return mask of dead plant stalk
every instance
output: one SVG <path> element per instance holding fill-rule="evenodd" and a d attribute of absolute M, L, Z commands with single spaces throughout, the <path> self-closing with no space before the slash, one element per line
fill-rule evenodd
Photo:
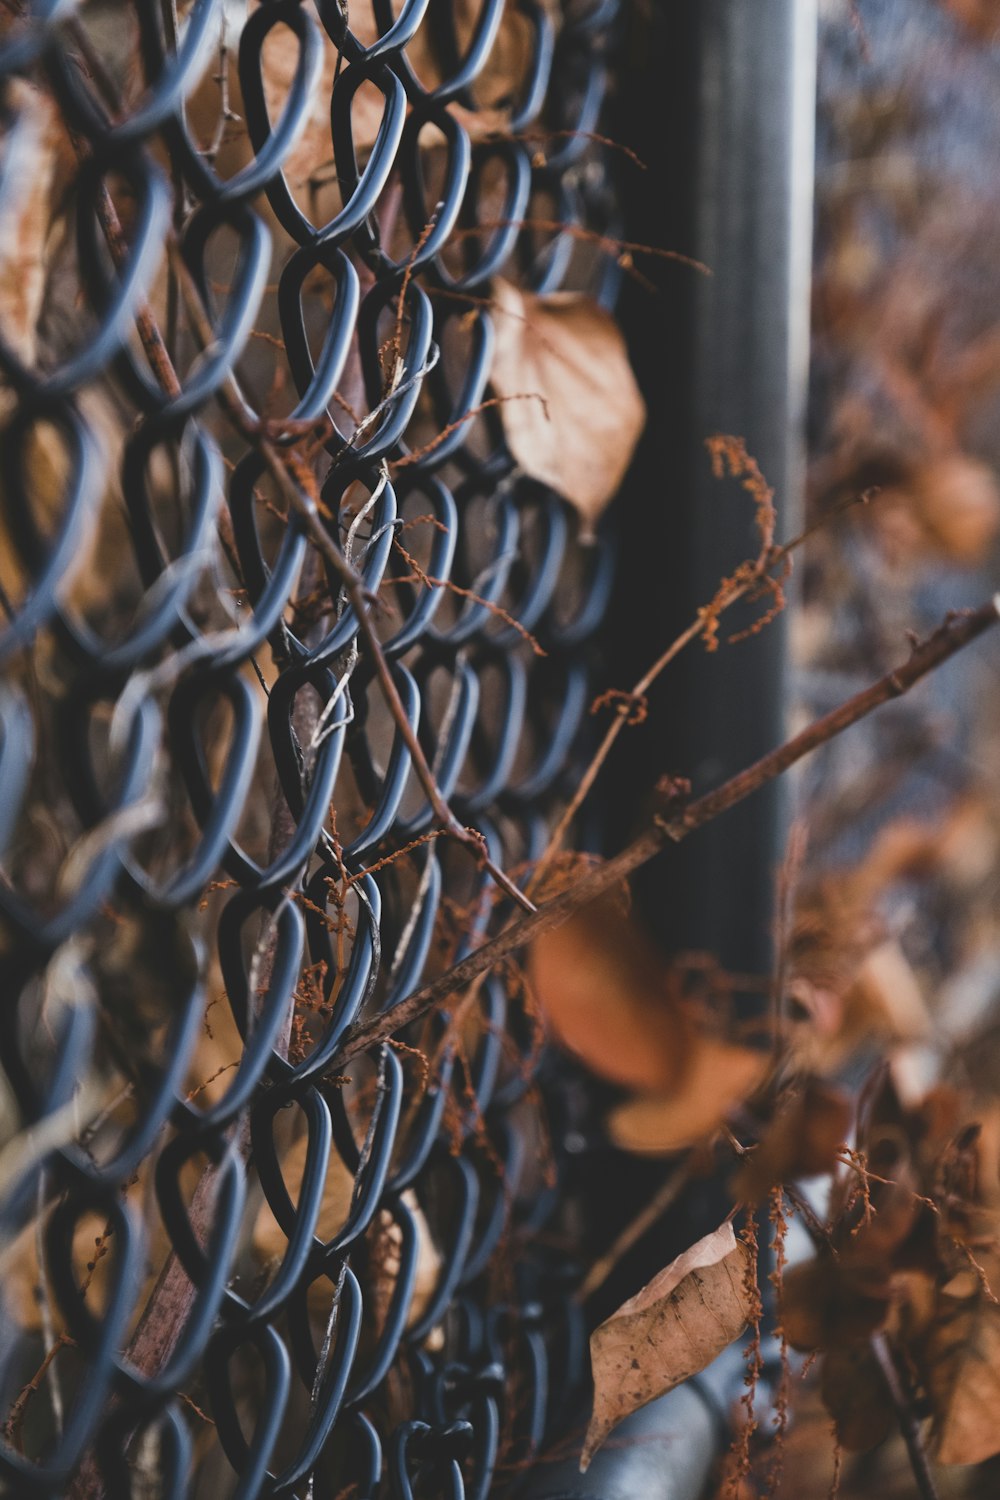
<path fill-rule="evenodd" d="M 568 889 L 509 926 L 435 980 L 418 988 L 409 997 L 374 1019 L 351 1028 L 333 1065 L 339 1067 L 455 996 L 513 952 L 618 885 L 670 844 L 678 843 L 764 786 L 821 745 L 826 744 L 878 707 L 906 693 L 917 682 L 995 625 L 1000 617 L 999 594 L 975 610 L 950 615 L 926 640 L 915 644 L 907 661 L 805 728 L 796 735 L 702 797 L 656 816 L 648 827 L 618 855 L 584 874 Z"/>

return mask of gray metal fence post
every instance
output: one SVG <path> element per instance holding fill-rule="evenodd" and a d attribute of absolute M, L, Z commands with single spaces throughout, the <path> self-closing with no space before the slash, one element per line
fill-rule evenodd
<path fill-rule="evenodd" d="M 689 484 L 683 502 L 690 507 L 691 551 L 685 585 L 695 606 L 711 599 L 720 581 L 759 546 L 746 497 L 735 498 L 712 476 L 703 445 L 713 433 L 740 436 L 776 493 L 780 531 L 788 537 L 800 528 L 804 415 L 807 381 L 815 87 L 816 0 L 705 0 L 701 12 L 694 254 L 711 270 L 695 287 Z M 775 864 L 780 856 L 781 790 L 779 785 L 750 801 L 733 816 L 706 830 L 678 860 L 681 935 L 684 946 L 708 950 L 737 970 L 768 971 Z M 679 765 L 700 789 L 720 782 L 782 738 L 786 709 L 784 620 L 777 620 L 759 635 L 708 658 L 697 654 L 687 662 L 691 690 Z"/>
<path fill-rule="evenodd" d="M 640 670 L 732 571 L 760 545 L 745 495 L 738 499 L 711 476 L 704 439 L 720 433 L 741 437 L 776 492 L 782 534 L 791 535 L 800 525 L 808 348 L 817 0 L 690 0 L 659 8 L 652 23 L 654 59 L 636 62 L 643 98 L 622 110 L 652 170 L 636 194 L 640 224 L 629 232 L 694 255 L 711 273 L 682 283 L 659 276 L 660 310 L 637 306 L 631 330 L 652 416 L 632 495 L 643 505 L 641 523 L 630 536 L 628 499 L 622 509 L 624 550 L 619 628 Z M 698 791 L 718 783 L 781 739 L 786 711 L 784 621 L 778 620 L 757 636 L 709 657 L 695 652 L 651 709 L 649 727 L 618 764 L 631 764 L 631 774 L 609 779 L 608 796 L 623 804 L 654 767 L 690 774 Z M 766 973 L 770 966 L 774 877 L 781 846 L 781 788 L 769 788 L 668 856 L 645 884 L 645 906 L 668 947 L 707 950 L 735 971 Z M 534 1475 L 527 1492 L 538 1500 L 625 1500 L 695 1500 L 705 1485 L 743 1381 L 739 1349 L 729 1351 L 701 1377 L 652 1404 L 623 1424 L 585 1476 L 571 1462 Z"/>

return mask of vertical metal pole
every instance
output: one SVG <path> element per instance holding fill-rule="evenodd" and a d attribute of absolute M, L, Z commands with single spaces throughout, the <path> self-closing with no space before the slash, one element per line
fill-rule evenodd
<path fill-rule="evenodd" d="M 621 136 L 650 164 L 632 183 L 626 203 L 628 237 L 690 254 L 709 268 L 708 276 L 665 262 L 654 274 L 657 295 L 632 287 L 622 309 L 649 408 L 649 428 L 621 507 L 623 554 L 611 670 L 616 687 L 639 675 L 740 563 L 760 549 L 750 498 L 733 482 L 714 479 L 704 441 L 717 433 L 741 437 L 776 493 L 781 534 L 792 535 L 800 523 L 808 347 L 817 0 L 661 0 L 633 50 Z M 710 656 L 696 643 L 651 692 L 648 723 L 625 736 L 605 789 L 624 837 L 637 820 L 635 793 L 665 771 L 690 777 L 696 792 L 708 789 L 777 743 L 784 731 L 786 626 L 781 618 L 757 636 L 730 646 L 726 639 L 751 617 L 737 608 L 722 622 L 719 651 Z M 667 949 L 708 951 L 736 972 L 768 973 L 775 867 L 779 857 L 781 788 L 770 787 L 663 858 L 636 882 L 640 902 Z"/>
<path fill-rule="evenodd" d="M 712 477 L 703 442 L 714 433 L 741 437 L 775 491 L 784 536 L 800 529 L 808 342 L 817 18 L 815 0 L 700 0 L 694 254 L 711 269 L 694 290 L 689 484 L 681 503 L 690 507 L 690 554 L 681 588 L 695 606 L 712 598 L 720 580 L 758 549 L 748 496 Z M 677 860 L 678 940 L 687 947 L 707 950 L 738 971 L 768 972 L 775 868 L 780 855 L 781 786 L 769 789 L 695 839 Z M 784 733 L 786 627 L 782 618 L 749 640 L 687 658 L 684 686 L 671 696 L 683 704 L 679 765 L 699 791 L 715 785 L 778 742 Z M 745 621 L 722 622 L 721 641 Z"/>
<path fill-rule="evenodd" d="M 712 477 L 704 440 L 720 432 L 742 438 L 776 492 L 782 535 L 800 527 L 808 347 L 817 0 L 662 0 L 638 22 L 622 91 L 617 135 L 642 156 L 650 168 L 626 199 L 628 237 L 691 254 L 710 268 L 709 278 L 667 265 L 654 275 L 658 295 L 626 294 L 622 310 L 650 413 L 649 427 L 619 511 L 623 542 L 618 602 L 609 634 L 612 682 L 621 687 L 647 667 L 740 562 L 759 550 L 749 497 Z M 757 636 L 708 656 L 696 645 L 653 693 L 647 722 L 624 737 L 604 782 L 604 797 L 623 839 L 642 810 L 637 798 L 665 770 L 690 776 L 697 792 L 716 784 L 776 744 L 784 734 L 786 627 L 779 619 Z M 765 974 L 770 970 L 775 875 L 781 847 L 782 789 L 770 787 L 663 857 L 636 884 L 640 905 L 667 948 L 708 951 L 735 972 Z M 651 1500 L 697 1500 L 724 1435 L 724 1422 L 742 1389 L 743 1362 L 734 1348 L 700 1377 L 635 1414 L 584 1477 L 572 1462 L 532 1475 L 526 1493 L 537 1500 L 611 1500 L 641 1494 Z M 663 1224 L 608 1284 L 602 1315 L 712 1224 Z M 610 1223 L 648 1189 L 648 1169 L 625 1161 L 598 1189 Z M 724 622 L 722 640 L 743 622 Z"/>

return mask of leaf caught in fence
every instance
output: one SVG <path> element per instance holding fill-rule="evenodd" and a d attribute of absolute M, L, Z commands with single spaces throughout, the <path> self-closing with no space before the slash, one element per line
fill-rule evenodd
<path fill-rule="evenodd" d="M 743 1333 L 751 1318 L 753 1306 L 754 1259 L 749 1247 L 737 1241 L 729 1221 L 686 1250 L 593 1332 L 591 1339 L 591 1356 L 595 1391 L 593 1412 L 580 1458 L 580 1470 L 585 1470 L 610 1432 L 623 1418 L 705 1368 L 723 1350 Z"/>
<path fill-rule="evenodd" d="M 767 1074 L 771 1062 L 766 1054 L 728 1042 L 703 1028 L 698 1006 L 684 993 L 683 972 L 664 957 L 642 925 L 627 912 L 620 893 L 610 893 L 538 937 L 530 953 L 531 986 L 553 1031 L 565 1047 L 597 1075 L 635 1091 L 635 1095 L 613 1111 L 609 1124 L 612 1137 L 621 1148 L 641 1154 L 662 1154 L 684 1148 L 714 1133 L 734 1105 L 749 1097 Z"/>
<path fill-rule="evenodd" d="M 564 1046 L 599 1076 L 634 1089 L 655 1092 L 678 1088 L 687 1062 L 687 1040 L 670 995 L 667 962 L 643 927 L 627 911 L 620 892 L 601 897 L 586 909 L 538 936 L 530 952 L 530 982 L 551 1028 Z"/>
<path fill-rule="evenodd" d="M 620 487 L 645 423 L 645 407 L 628 359 L 623 336 L 609 313 L 588 295 L 561 293 L 539 296 L 524 292 L 501 278 L 493 281 L 496 343 L 490 379 L 497 394 L 505 399 L 501 409 L 505 438 L 516 461 L 527 474 L 550 486 L 576 509 L 586 532 L 590 531 Z"/>
<path fill-rule="evenodd" d="M 770 1055 L 696 1032 L 688 1041 L 685 1070 L 678 1087 L 664 1094 L 640 1094 L 613 1109 L 608 1119 L 609 1134 L 619 1148 L 640 1155 L 664 1155 L 687 1148 L 711 1137 L 722 1125 L 731 1111 L 755 1092 L 771 1069 Z"/>

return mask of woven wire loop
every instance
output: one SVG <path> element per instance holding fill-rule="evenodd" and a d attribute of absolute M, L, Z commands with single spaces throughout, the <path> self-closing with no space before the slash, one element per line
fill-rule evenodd
<path fill-rule="evenodd" d="M 483 1495 L 524 1468 L 553 1431 L 583 1336 L 558 1263 L 534 1238 L 558 1196 L 532 1132 L 538 1040 L 515 975 L 492 973 L 475 997 L 476 1026 L 445 1047 L 442 1016 L 336 1074 L 337 1047 L 354 1021 L 389 1008 L 486 931 L 498 894 L 469 852 L 442 839 L 358 625 L 359 598 L 376 628 L 402 705 L 459 820 L 482 831 L 495 861 L 515 872 L 537 858 L 571 774 L 612 567 L 609 546 L 581 546 L 566 504 L 515 467 L 487 393 L 496 322 L 489 288 L 498 272 L 533 292 L 586 288 L 612 304 L 620 269 L 586 234 L 616 230 L 610 163 L 598 127 L 615 5 L 377 0 L 364 28 L 334 3 L 12 3 L 0 23 L 0 210 L 32 191 L 40 131 L 57 137 L 60 219 L 45 252 L 69 289 L 38 334 L 0 329 L 3 519 L 0 728 L 4 1118 L 0 1216 L 7 1275 L 0 1472 L 15 1495 L 331 1495 Z M 275 477 L 274 452 L 305 453 L 301 492 L 363 584 L 353 601 Z M 508 49 L 521 61 L 497 100 Z"/>

